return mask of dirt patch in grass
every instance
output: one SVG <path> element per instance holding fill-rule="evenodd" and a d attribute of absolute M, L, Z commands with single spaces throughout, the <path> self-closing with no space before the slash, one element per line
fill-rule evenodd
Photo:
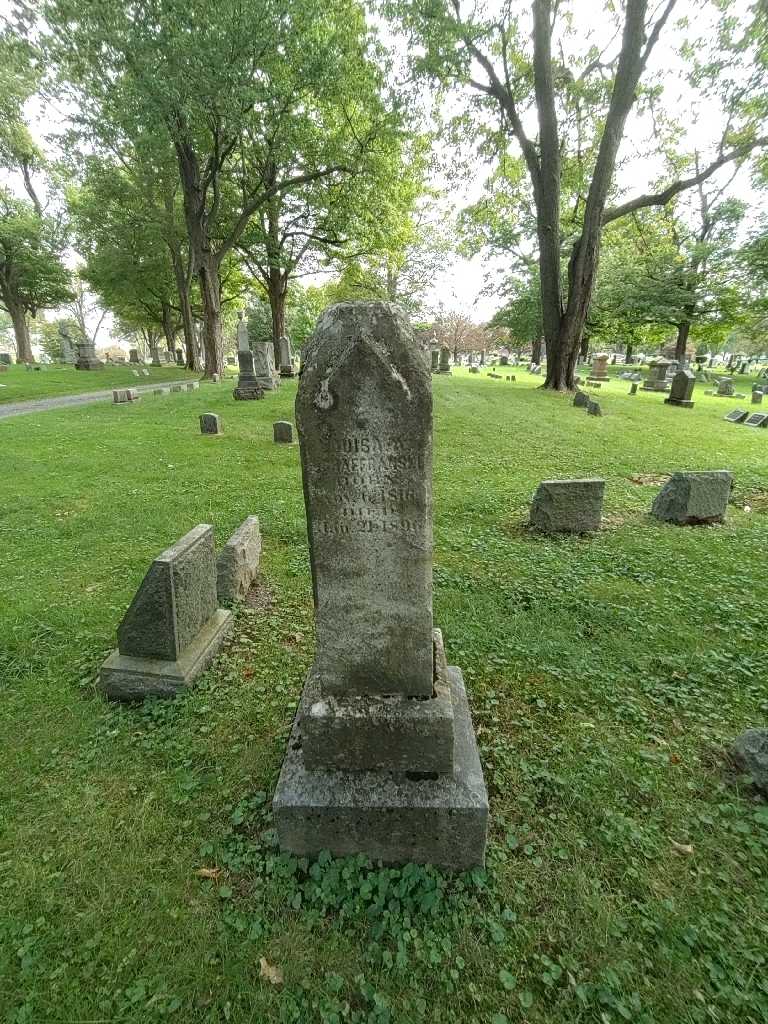
<path fill-rule="evenodd" d="M 245 606 L 260 613 L 265 613 L 273 608 L 275 603 L 273 593 L 265 581 L 260 576 L 254 583 L 245 598 Z"/>
<path fill-rule="evenodd" d="M 628 480 L 635 485 L 644 486 L 658 486 L 664 484 L 669 478 L 669 474 L 636 474 L 628 477 Z"/>

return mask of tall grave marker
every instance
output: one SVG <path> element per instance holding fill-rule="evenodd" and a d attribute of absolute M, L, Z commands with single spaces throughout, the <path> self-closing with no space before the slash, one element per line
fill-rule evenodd
<path fill-rule="evenodd" d="M 342 303 L 325 311 L 308 346 L 296 402 L 316 617 L 317 646 L 273 802 L 280 847 L 302 856 L 328 849 L 337 856 L 361 852 L 389 863 L 417 861 L 460 870 L 483 862 L 488 811 L 487 796 L 460 669 L 447 667 L 440 631 L 432 628 L 432 402 L 429 370 L 400 311 L 387 303 Z"/>

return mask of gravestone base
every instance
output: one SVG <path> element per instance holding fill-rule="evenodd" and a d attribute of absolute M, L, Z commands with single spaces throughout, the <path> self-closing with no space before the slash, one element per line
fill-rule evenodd
<path fill-rule="evenodd" d="M 670 390 L 670 386 L 668 382 L 664 381 L 645 381 L 640 389 L 641 391 L 660 392 L 664 393 Z"/>
<path fill-rule="evenodd" d="M 675 399 L 670 397 L 664 400 L 664 404 L 669 404 L 675 406 L 688 408 L 692 408 L 694 406 L 694 402 L 690 400 Z"/>
<path fill-rule="evenodd" d="M 310 669 L 298 718 L 305 767 L 310 770 L 377 771 L 392 771 L 447 774 L 453 772 L 454 720 L 452 698 L 441 634 L 438 629 L 433 632 L 434 651 L 434 688 L 432 697 L 423 698 L 398 695 L 375 695 L 340 697 L 322 695 L 319 682 Z"/>
<path fill-rule="evenodd" d="M 309 771 L 304 763 L 300 722 L 311 711 L 306 690 L 292 731 L 273 802 L 273 811 L 281 849 L 299 856 L 314 856 L 327 849 L 336 857 L 363 853 L 386 864 L 427 863 L 458 872 L 484 864 L 488 811 L 488 800 L 461 672 L 456 666 L 447 668 L 454 715 L 453 774 L 367 771 Z"/>
<path fill-rule="evenodd" d="M 233 391 L 233 395 L 234 399 L 239 401 L 244 400 L 258 400 L 264 398 L 264 392 L 261 386 L 255 381 L 246 381 L 244 382 L 239 382 L 237 386 Z"/>
<path fill-rule="evenodd" d="M 286 365 L 282 365 L 279 370 L 279 374 L 281 378 L 291 378 L 295 376 L 295 371 L 293 366 Z"/>
<path fill-rule="evenodd" d="M 100 684 L 103 693 L 110 699 L 122 701 L 138 701 L 150 696 L 161 697 L 171 697 L 189 688 L 197 678 L 208 666 L 218 653 L 233 624 L 233 613 L 227 610 L 217 609 L 192 642 L 175 661 L 135 657 L 123 655 L 116 648 L 101 667 Z"/>

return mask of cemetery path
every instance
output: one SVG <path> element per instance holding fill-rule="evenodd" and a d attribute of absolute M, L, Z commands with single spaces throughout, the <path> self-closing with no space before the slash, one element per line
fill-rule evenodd
<path fill-rule="evenodd" d="M 65 395 L 4 404 L 0 404 L 0 419 L 15 416 L 44 411 L 51 409 L 103 401 L 112 400 L 112 389 L 72 395 Z M 173 384 L 188 383 L 188 379 L 177 381 L 164 381 L 160 384 L 154 384 L 134 387 L 133 389 L 141 393 L 153 390 L 158 387 L 169 387 Z"/>

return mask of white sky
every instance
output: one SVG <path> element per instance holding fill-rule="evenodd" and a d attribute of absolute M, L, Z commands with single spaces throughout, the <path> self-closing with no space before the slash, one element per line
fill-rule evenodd
<path fill-rule="evenodd" d="M 683 64 L 675 51 L 686 33 L 675 26 L 674 21 L 689 16 L 698 29 L 705 23 L 709 7 L 700 0 L 678 0 L 674 18 L 670 21 L 655 50 L 648 72 L 663 74 L 665 110 L 685 127 L 685 137 L 680 146 L 691 152 L 695 147 L 708 154 L 719 135 L 721 120 L 710 104 L 703 110 L 699 110 L 683 76 Z M 436 280 L 427 297 L 428 305 L 464 312 L 479 323 L 489 319 L 501 303 L 494 297 L 482 295 L 487 272 L 502 270 L 504 265 L 481 254 L 469 261 L 455 255 Z M 648 120 L 633 114 L 628 121 L 626 135 L 620 151 L 616 182 L 629 196 L 648 190 L 663 168 L 658 160 L 649 158 L 647 154 L 653 130 Z M 613 34 L 612 25 L 606 21 L 602 4 L 591 0 L 573 0 L 560 8 L 572 12 L 576 31 L 564 44 L 582 54 L 592 42 L 602 48 Z M 65 128 L 66 112 L 47 102 L 44 106 L 34 100 L 29 106 L 30 126 L 34 135 L 50 152 L 51 140 Z M 452 206 L 457 210 L 479 198 L 491 167 L 474 157 L 469 169 L 468 182 L 443 198 L 441 205 L 446 212 Z M 742 169 L 729 192 L 753 203 L 756 197 L 750 186 L 747 172 Z M 408 46 L 385 30 L 381 34 L 395 50 L 395 62 L 405 60 Z M 468 90 L 455 93 L 450 100 L 450 110 L 460 111 L 472 93 Z M 440 146 L 437 154 L 439 162 L 450 161 L 453 156 L 447 146 Z M 729 7 L 732 14 L 745 9 L 746 0 L 734 0 Z M 0 16 L 10 11 L 10 0 L 0 0 Z M 530 135 L 535 135 L 535 125 L 529 117 L 527 127 Z M 521 0 L 520 10 L 527 13 L 529 6 Z M 103 333 L 98 343 L 106 344 Z M 615 44 L 607 53 L 615 52 Z M 18 189 L 17 181 L 11 184 Z"/>

